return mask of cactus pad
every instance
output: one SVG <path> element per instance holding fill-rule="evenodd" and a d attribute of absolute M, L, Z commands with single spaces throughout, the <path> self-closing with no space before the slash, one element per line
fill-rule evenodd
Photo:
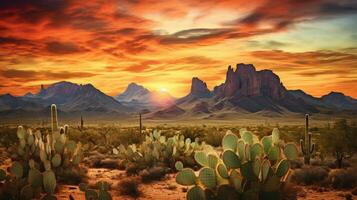
<path fill-rule="evenodd" d="M 199 179 L 202 184 L 206 187 L 208 188 L 212 188 L 216 187 L 217 183 L 215 172 L 215 170 L 211 168 L 207 167 L 205 167 L 201 169 L 199 173 Z"/>
<path fill-rule="evenodd" d="M 75 150 L 77 146 L 77 145 L 74 141 L 70 140 L 69 140 L 66 145 L 68 151 L 73 153 Z"/>
<path fill-rule="evenodd" d="M 242 138 L 246 144 L 247 143 L 251 145 L 252 143 L 253 145 L 253 135 L 252 133 L 248 131 L 244 131 L 242 134 Z"/>
<path fill-rule="evenodd" d="M 206 153 L 202 151 L 196 151 L 194 157 L 195 161 L 202 166 L 208 166 L 208 158 Z"/>
<path fill-rule="evenodd" d="M 242 161 L 245 160 L 245 144 L 243 140 L 239 140 L 238 143 L 237 148 L 238 146 L 237 151 L 239 156 Z"/>
<path fill-rule="evenodd" d="M 232 170 L 230 176 L 229 175 L 229 180 L 230 182 L 237 191 L 240 191 L 242 186 L 242 182 L 243 178 L 242 177 L 237 170 Z"/>
<path fill-rule="evenodd" d="M 267 155 L 268 154 L 272 145 L 272 136 L 264 136 L 261 140 L 262 146 L 263 144 L 264 151 Z"/>
<path fill-rule="evenodd" d="M 278 163 L 276 171 L 276 175 L 279 177 L 282 177 L 286 175 L 286 174 L 289 170 L 289 164 L 288 160 L 284 159 L 282 160 Z"/>
<path fill-rule="evenodd" d="M 45 171 L 43 174 L 43 182 L 44 190 L 49 194 L 53 194 L 55 192 L 56 186 L 56 179 L 55 175 L 53 171 Z"/>
<path fill-rule="evenodd" d="M 231 150 L 225 150 L 223 153 L 223 161 L 225 165 L 226 165 L 228 169 L 229 168 L 235 169 L 240 167 L 241 163 L 241 162 L 237 154 Z"/>
<path fill-rule="evenodd" d="M 223 137 L 222 144 L 223 149 L 230 149 L 234 151 L 236 150 L 237 146 L 238 137 L 234 134 L 230 132 L 227 132 L 225 136 Z"/>
<path fill-rule="evenodd" d="M 16 161 L 17 162 L 14 162 L 10 168 L 10 172 L 15 175 L 17 179 L 18 179 L 22 178 L 23 174 L 23 168 L 22 164 Z"/>
<path fill-rule="evenodd" d="M 188 191 L 186 196 L 187 200 L 205 200 L 206 198 L 205 199 L 205 194 L 203 190 L 200 186 L 195 186 L 191 188 Z"/>
<path fill-rule="evenodd" d="M 196 177 L 194 171 L 192 169 L 188 168 L 184 168 L 179 172 L 178 173 L 176 177 L 176 182 L 181 185 L 187 186 L 194 185 L 196 181 Z"/>
<path fill-rule="evenodd" d="M 175 164 L 175 167 L 177 171 L 181 171 L 183 168 L 183 163 L 181 161 L 177 161 Z"/>
<path fill-rule="evenodd" d="M 272 161 L 278 161 L 276 160 L 280 159 L 280 148 L 277 146 L 272 146 L 270 149 L 270 150 L 268 154 L 268 159 Z"/>
<path fill-rule="evenodd" d="M 252 145 L 250 149 L 250 152 L 251 160 L 255 160 L 257 158 L 255 157 L 260 157 L 264 152 L 263 146 L 259 143 L 256 143 Z"/>
<path fill-rule="evenodd" d="M 273 144 L 278 144 L 280 140 L 279 133 L 279 129 L 278 128 L 274 128 L 272 132 L 272 140 Z"/>
<path fill-rule="evenodd" d="M 54 155 L 51 161 L 54 168 L 55 167 L 59 167 L 61 164 L 61 155 L 57 153 L 57 154 Z"/>
<path fill-rule="evenodd" d="M 261 175 L 262 181 L 265 181 L 267 179 L 270 169 L 271 165 L 269 161 L 268 160 L 264 160 L 262 163 L 261 171 Z"/>
<path fill-rule="evenodd" d="M 240 199 L 239 197 L 239 193 L 236 191 L 234 190 L 236 189 L 231 186 L 226 184 L 224 185 L 220 185 L 218 188 L 217 196 L 217 200 L 231 200 Z"/>
<path fill-rule="evenodd" d="M 284 154 L 288 160 L 294 160 L 298 158 L 298 150 L 295 144 L 291 143 L 288 143 L 284 148 Z"/>
<path fill-rule="evenodd" d="M 21 126 L 19 126 L 17 132 L 17 137 L 20 139 L 24 139 L 25 135 L 25 131 L 23 127 Z"/>
<path fill-rule="evenodd" d="M 256 177 L 259 177 L 260 176 L 261 166 L 261 161 L 258 159 L 256 159 L 253 163 L 253 171 Z"/>
<path fill-rule="evenodd" d="M 32 168 L 29 171 L 28 177 L 28 181 L 30 185 L 34 188 L 38 188 L 42 186 L 43 179 L 42 174 L 38 169 Z"/>
<path fill-rule="evenodd" d="M 219 165 L 218 163 L 217 170 L 218 174 L 223 178 L 227 178 L 225 179 L 229 178 L 228 171 L 225 165 L 221 163 Z"/>
<path fill-rule="evenodd" d="M 213 169 L 216 169 L 218 162 L 219 158 L 215 155 L 213 154 L 209 154 L 208 157 L 208 166 Z"/>

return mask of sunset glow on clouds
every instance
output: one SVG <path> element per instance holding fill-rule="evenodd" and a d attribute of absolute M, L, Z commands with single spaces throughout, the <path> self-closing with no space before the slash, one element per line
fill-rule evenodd
<path fill-rule="evenodd" d="M 120 93 L 131 82 L 135 82 L 153 90 L 164 88 L 175 96 L 183 96 L 189 91 L 191 78 L 195 76 L 206 81 L 210 89 L 224 81 L 227 67 L 241 62 L 254 64 L 257 69 L 271 69 L 278 74 L 288 89 L 302 89 L 308 93 L 319 96 L 335 90 L 357 98 L 357 2 L 353 0 L 332 1 L 328 0 L 212 0 L 208 1 L 192 0 L 157 1 L 151 0 L 103 0 L 84 1 L 62 0 L 5 0 L 0 2 L 0 94 L 7 93 L 21 95 L 29 91 L 36 92 L 41 84 L 45 85 L 64 80 L 80 83 L 91 83 L 102 91 L 112 95 Z"/>

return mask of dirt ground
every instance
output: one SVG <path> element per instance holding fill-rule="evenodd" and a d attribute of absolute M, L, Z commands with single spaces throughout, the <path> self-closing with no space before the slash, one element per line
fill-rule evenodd
<path fill-rule="evenodd" d="M 182 192 L 185 188 L 175 183 L 175 176 L 176 175 L 172 174 L 167 176 L 165 180 L 148 184 L 140 184 L 140 189 L 143 193 L 141 197 L 135 199 L 139 200 L 185 200 L 185 192 Z M 114 200 L 132 200 L 136 198 L 120 195 L 116 189 L 119 182 L 125 178 L 125 172 L 120 170 L 98 169 L 89 169 L 88 173 L 90 178 L 89 184 L 93 184 L 97 181 L 101 180 L 105 180 L 111 184 L 111 193 Z M 334 190 L 318 191 L 313 188 L 301 187 L 301 191 L 298 193 L 298 200 L 342 200 L 347 199 L 342 195 L 349 191 L 332 191 Z M 78 187 L 74 186 L 64 185 L 66 186 L 60 186 L 59 190 L 57 194 L 58 199 L 63 200 L 68 200 L 71 194 L 75 200 L 84 200 L 84 193 L 79 190 Z M 357 199 L 355 195 L 352 199 Z"/>

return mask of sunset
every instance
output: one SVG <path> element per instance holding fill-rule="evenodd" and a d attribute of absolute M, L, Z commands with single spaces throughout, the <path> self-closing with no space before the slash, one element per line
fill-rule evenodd
<path fill-rule="evenodd" d="M 110 0 L 0 0 L 0 200 L 248 200 L 355 200 L 357 196 L 357 0 Z"/>
<path fill-rule="evenodd" d="M 0 93 L 10 93 L 14 95 L 22 95 L 28 92 L 37 92 L 41 84 L 47 85 L 58 81 L 65 80 L 83 84 L 91 83 L 109 95 L 116 95 L 122 92 L 131 81 L 144 85 L 151 90 L 158 90 L 164 86 L 174 97 L 181 97 L 188 93 L 191 77 L 196 76 L 205 81 L 211 89 L 224 81 L 224 75 L 228 66 L 238 63 L 252 63 L 259 69 L 270 69 L 277 73 L 288 89 L 301 89 L 315 96 L 320 96 L 333 91 L 338 91 L 357 98 L 357 55 L 356 16 L 357 6 L 353 0 L 335 1 L 294 1 L 290 0 L 278 1 L 214 1 L 167 1 L 161 2 L 148 0 L 138 1 L 92 1 L 88 2 L 72 1 L 26 1 L 17 0 L 0 2 Z"/>

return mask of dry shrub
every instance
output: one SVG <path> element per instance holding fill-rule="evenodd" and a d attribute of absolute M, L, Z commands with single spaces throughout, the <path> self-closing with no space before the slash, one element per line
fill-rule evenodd
<path fill-rule="evenodd" d="M 328 178 L 329 182 L 333 188 L 338 189 L 347 189 L 355 187 L 357 183 L 357 176 L 356 171 L 357 169 L 351 168 L 347 168 L 349 169 L 339 169 L 331 171 Z"/>
<path fill-rule="evenodd" d="M 127 178 L 118 183 L 118 191 L 120 195 L 126 195 L 130 196 L 134 198 L 137 198 L 142 195 L 142 191 L 141 193 L 139 186 L 140 183 L 138 179 L 136 178 Z"/>
<path fill-rule="evenodd" d="M 154 168 L 145 169 L 139 173 L 139 174 L 141 178 L 142 182 L 147 183 L 154 181 L 162 180 L 165 176 L 167 172 L 168 174 L 168 169 L 163 167 L 152 167 Z"/>
<path fill-rule="evenodd" d="M 319 184 L 325 182 L 328 176 L 328 170 L 322 167 L 315 166 L 312 166 L 308 167 L 302 167 L 304 168 L 294 170 L 291 177 L 291 181 L 298 184 L 306 185 Z"/>

